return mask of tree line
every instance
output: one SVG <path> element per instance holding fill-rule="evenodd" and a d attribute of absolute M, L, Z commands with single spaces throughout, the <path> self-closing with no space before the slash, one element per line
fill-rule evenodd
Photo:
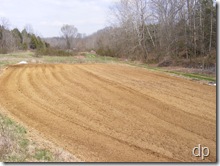
<path fill-rule="evenodd" d="M 45 49 L 49 47 L 49 44 L 44 41 L 38 36 L 34 34 L 32 28 L 29 26 L 26 27 L 21 31 L 20 32 L 18 28 L 15 28 L 11 30 L 9 30 L 9 22 L 8 20 L 4 18 L 0 18 L 0 53 L 7 53 L 12 51 L 21 50 L 25 50 L 30 49 L 34 50 L 39 49 Z"/>
<path fill-rule="evenodd" d="M 72 25 L 63 25 L 60 29 L 62 33 L 62 37 L 46 38 L 42 39 L 26 28 L 20 32 L 17 28 L 10 30 L 7 27 L 7 21 L 3 20 L 0 23 L 0 52 L 5 52 L 18 49 L 37 49 L 43 50 L 50 46 L 59 50 L 87 51 L 94 50 L 100 55 L 107 56 L 118 57 L 145 62 L 160 62 L 167 59 L 174 59 L 187 60 L 191 61 L 192 59 L 201 58 L 204 60 L 212 58 L 216 61 L 217 37 L 217 17 L 216 2 L 213 0 L 119 0 L 111 6 L 108 17 L 109 26 L 96 32 L 92 35 L 86 36 L 84 34 L 78 33 L 78 29 Z M 44 54 L 50 51 L 51 55 L 55 52 L 51 50 L 47 50 L 40 53 Z"/>
<path fill-rule="evenodd" d="M 190 61 L 197 58 L 202 60 L 202 64 L 209 60 L 216 61 L 217 29 L 217 17 L 216 2 L 213 0 L 121 0 L 114 3 L 110 9 L 109 17 L 108 20 L 111 25 L 91 35 L 87 36 L 80 34 L 75 26 L 71 25 L 65 25 L 61 28 L 62 36 L 57 38 L 52 38 L 45 40 L 55 47 L 61 49 L 84 51 L 95 50 L 100 55 L 126 58 L 133 60 L 140 60 L 143 62 L 159 62 L 169 60 L 179 60 L 184 61 L 184 59 Z"/>
<path fill-rule="evenodd" d="M 190 59 L 200 57 L 208 57 L 211 55 L 215 56 L 216 52 L 217 32 L 216 2 L 212 0 L 121 0 L 115 3 L 111 8 L 109 21 L 111 22 L 111 26 L 103 29 L 92 35 L 85 38 L 86 43 L 85 47 L 88 49 L 92 48 L 96 50 L 99 54 L 113 56 L 130 58 L 134 60 L 140 60 L 147 62 L 152 59 L 158 61 L 167 57 L 170 58 L 177 58 Z"/>

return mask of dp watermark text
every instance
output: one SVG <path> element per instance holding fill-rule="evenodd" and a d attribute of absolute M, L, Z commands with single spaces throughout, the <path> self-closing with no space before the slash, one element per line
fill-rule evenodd
<path fill-rule="evenodd" d="M 195 146 L 192 150 L 192 155 L 196 157 L 201 157 L 202 160 L 206 160 L 204 159 L 210 155 L 210 151 L 208 147 L 204 147 L 200 144 L 197 145 L 199 146 Z"/>

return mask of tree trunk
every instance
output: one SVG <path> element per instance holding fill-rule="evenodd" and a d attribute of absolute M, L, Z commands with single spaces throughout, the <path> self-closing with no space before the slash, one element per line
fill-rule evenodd
<path fill-rule="evenodd" d="M 197 54 L 197 49 L 196 36 L 197 38 L 196 29 L 196 10 L 195 12 L 196 8 L 194 6 L 193 17 L 193 35 L 194 49 L 194 55 L 196 58 Z M 196 0 L 194 1 L 194 5 L 196 5 L 197 1 L 196 3 Z"/>
<path fill-rule="evenodd" d="M 211 8 L 211 19 L 210 17 L 211 21 L 211 24 L 210 22 L 211 26 L 210 31 L 210 36 L 209 49 L 209 54 L 211 52 L 212 42 L 212 35 L 213 31 L 212 33 L 213 29 L 213 17 L 212 19 L 213 15 L 212 10 Z"/>
<path fill-rule="evenodd" d="M 203 57 L 205 53 L 204 48 L 204 24 L 202 18 L 202 6 L 200 3 L 200 50 Z"/>

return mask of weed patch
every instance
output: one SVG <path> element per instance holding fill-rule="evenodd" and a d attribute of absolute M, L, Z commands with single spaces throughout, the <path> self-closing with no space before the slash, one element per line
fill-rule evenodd
<path fill-rule="evenodd" d="M 62 159 L 58 157 L 47 149 L 42 149 L 36 148 L 36 147 L 33 142 L 28 139 L 26 135 L 27 132 L 26 129 L 12 120 L 0 114 L 0 161 L 7 162 L 20 162 L 37 161 L 44 162 L 59 161 L 63 161 Z"/>

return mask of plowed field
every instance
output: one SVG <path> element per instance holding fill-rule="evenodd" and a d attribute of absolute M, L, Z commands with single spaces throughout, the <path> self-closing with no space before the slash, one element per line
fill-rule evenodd
<path fill-rule="evenodd" d="M 125 65 L 111 64 L 95 64 L 61 65 L 37 64 L 35 65 L 20 65 L 10 66 L 0 77 L 0 105 L 10 113 L 10 114 L 41 133 L 49 140 L 69 151 L 83 161 L 134 161 L 138 162 L 169 161 L 201 161 L 201 159 L 192 156 L 192 149 L 199 144 L 210 148 L 210 156 L 204 161 L 216 161 L 216 88 L 181 78 L 179 78 L 162 73 Z"/>

